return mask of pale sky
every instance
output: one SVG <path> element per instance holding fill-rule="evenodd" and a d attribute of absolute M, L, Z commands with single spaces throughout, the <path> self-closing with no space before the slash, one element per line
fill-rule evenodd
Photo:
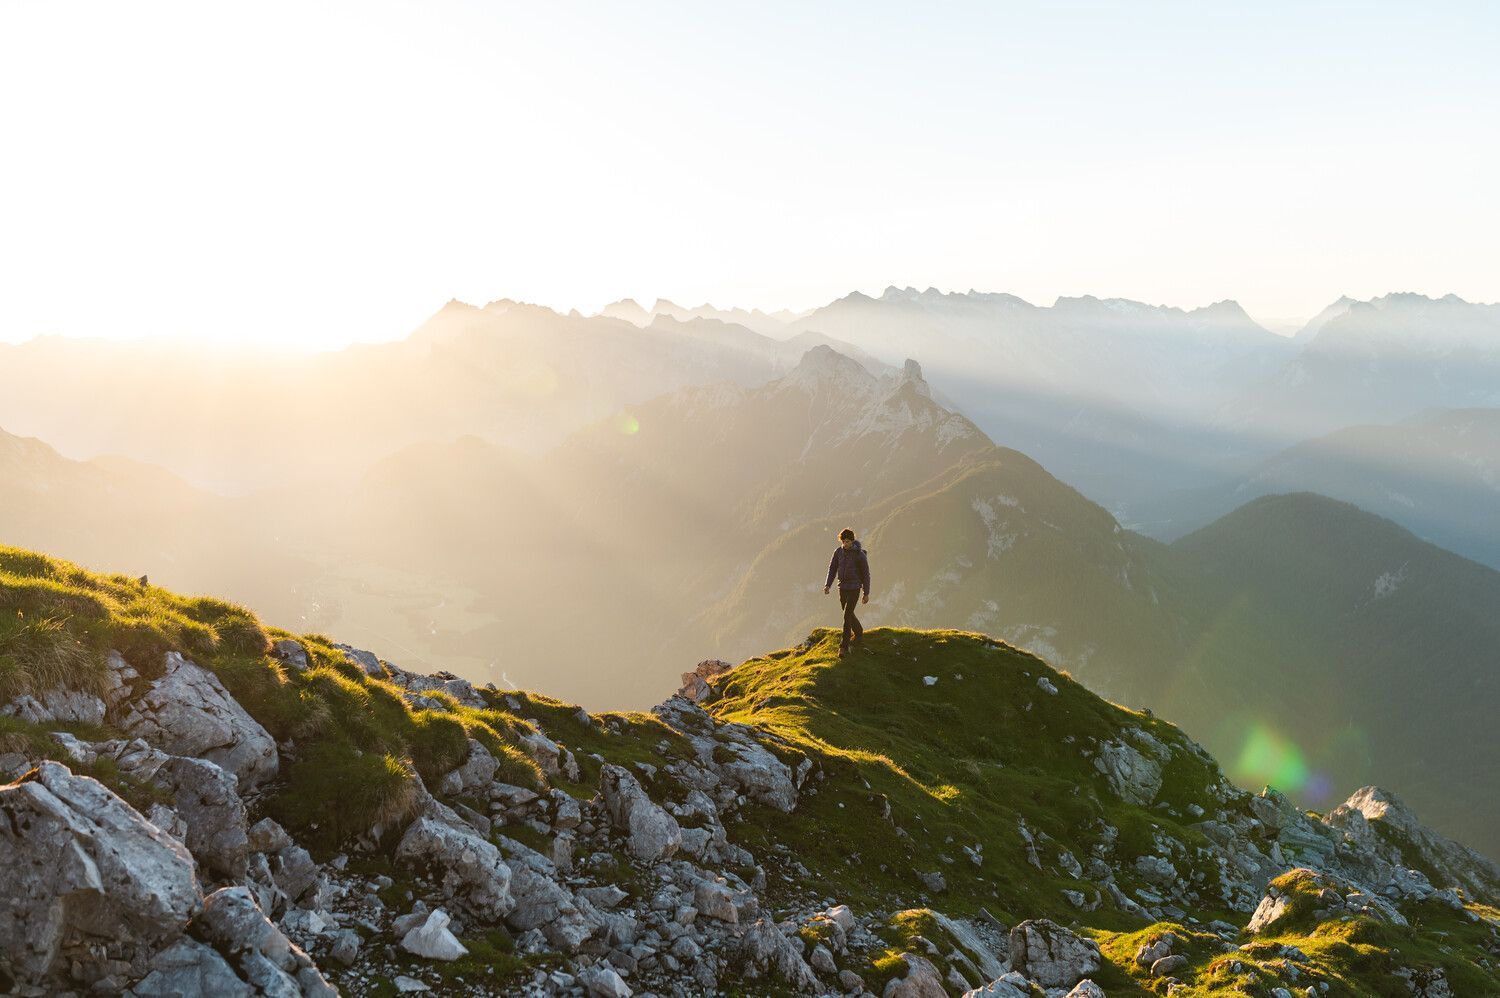
<path fill-rule="evenodd" d="M 890 284 L 1013 292 L 1037 303 L 1084 293 L 1191 307 L 1230 297 L 1267 322 L 1306 318 L 1342 293 L 1364 298 L 1399 290 L 1500 301 L 1500 7 L 1486 3 L 754 3 L 209 2 L 145 3 L 0 0 L 0 341 L 39 335 L 180 335 L 322 348 L 403 335 L 452 296 L 478 303 L 505 296 L 591 311 L 619 297 L 797 309 Z"/>

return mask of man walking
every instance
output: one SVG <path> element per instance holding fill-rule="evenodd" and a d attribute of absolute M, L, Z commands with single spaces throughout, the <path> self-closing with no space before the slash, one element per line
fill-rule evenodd
<path fill-rule="evenodd" d="M 870 575 L 867 555 L 851 529 L 845 528 L 839 534 L 840 546 L 834 551 L 823 592 L 828 594 L 836 576 L 839 582 L 839 596 L 843 614 L 843 630 L 839 653 L 840 658 L 847 654 L 852 644 L 862 640 L 863 628 L 855 613 L 857 602 L 869 603 Z"/>

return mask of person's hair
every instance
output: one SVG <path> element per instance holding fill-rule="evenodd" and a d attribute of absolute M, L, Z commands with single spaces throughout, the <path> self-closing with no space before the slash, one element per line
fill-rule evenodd
<path fill-rule="evenodd" d="M 855 537 L 854 531 L 850 528 L 845 528 L 839 533 L 839 538 L 841 541 L 846 540 L 853 540 Z"/>

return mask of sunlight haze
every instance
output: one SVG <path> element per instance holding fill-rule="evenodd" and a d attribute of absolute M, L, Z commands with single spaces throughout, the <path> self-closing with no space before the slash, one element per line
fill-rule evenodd
<path fill-rule="evenodd" d="M 955 4 L 922 18 L 898 5 L 780 4 L 707 12 L 697 5 L 426 4 L 7 4 L 0 6 L 0 125 L 5 135 L 0 337 L 166 335 L 320 348 L 401 337 L 450 297 L 480 303 L 504 296 L 590 312 L 617 298 L 801 309 L 888 285 L 1005 291 L 1048 305 L 1059 295 L 1117 296 L 1190 308 L 1231 297 L 1281 329 L 1345 294 L 1362 299 L 1396 290 L 1500 300 L 1497 95 L 1496 14 L 1486 5 L 1265 4 L 1239 10 L 1195 4 Z"/>

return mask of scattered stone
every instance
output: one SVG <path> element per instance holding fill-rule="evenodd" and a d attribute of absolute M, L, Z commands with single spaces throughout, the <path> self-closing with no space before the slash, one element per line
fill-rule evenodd
<path fill-rule="evenodd" d="M 423 958 L 450 961 L 466 956 L 468 951 L 448 928 L 451 920 L 449 915 L 440 908 L 429 913 L 422 925 L 410 929 L 401 940 L 401 945 L 405 950 Z"/>

